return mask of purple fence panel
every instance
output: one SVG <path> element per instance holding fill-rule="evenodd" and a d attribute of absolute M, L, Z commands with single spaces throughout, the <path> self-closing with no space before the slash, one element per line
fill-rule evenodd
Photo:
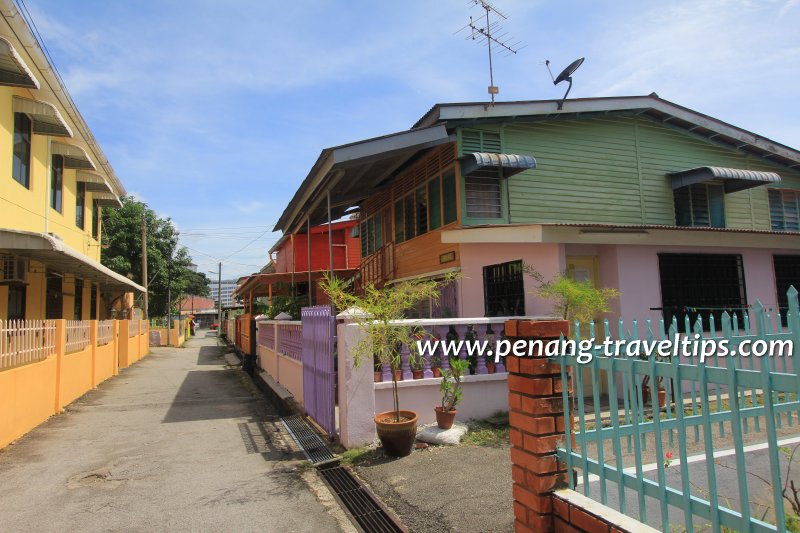
<path fill-rule="evenodd" d="M 274 324 L 268 324 L 264 323 L 259 326 L 257 330 L 257 342 L 258 344 L 269 348 L 275 351 L 275 328 Z"/>
<path fill-rule="evenodd" d="M 303 326 L 296 324 L 278 324 L 278 352 L 298 361 L 302 360 L 304 341 Z"/>
<path fill-rule="evenodd" d="M 315 306 L 301 308 L 302 332 L 303 392 L 305 410 L 332 438 L 336 433 L 335 406 L 335 368 L 334 361 L 335 339 L 335 319 L 330 306 Z M 280 343 L 283 336 L 281 331 Z"/>

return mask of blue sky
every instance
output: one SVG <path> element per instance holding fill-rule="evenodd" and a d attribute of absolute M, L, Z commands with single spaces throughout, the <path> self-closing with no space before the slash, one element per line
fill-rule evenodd
<path fill-rule="evenodd" d="M 222 258 L 224 278 L 252 272 L 267 261 L 267 250 L 278 237 L 270 229 L 323 148 L 409 128 L 434 102 L 485 101 L 488 78 L 486 49 L 453 33 L 481 12 L 464 0 L 382 2 L 370 1 L 191 1 L 25 0 L 75 101 L 129 192 L 175 221 L 201 270 L 214 270 Z M 500 100 L 560 98 L 565 87 L 553 87 L 543 61 L 550 58 L 555 72 L 577 57 L 586 56 L 569 96 L 580 97 L 648 94 L 655 91 L 662 97 L 800 149 L 800 32 L 800 0 L 762 0 L 590 1 L 496 0 L 494 4 L 511 16 L 502 26 L 527 46 L 515 56 L 495 60 L 495 83 L 501 87 Z"/>

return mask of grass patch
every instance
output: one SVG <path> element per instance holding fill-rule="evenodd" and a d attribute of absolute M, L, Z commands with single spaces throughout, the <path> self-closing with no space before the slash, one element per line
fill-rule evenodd
<path fill-rule="evenodd" d="M 354 465 L 367 460 L 375 453 L 374 449 L 367 447 L 348 449 L 340 454 L 340 460 L 341 464 Z"/>
<path fill-rule="evenodd" d="M 507 412 L 499 412 L 494 415 L 486 419 L 469 421 L 467 424 L 469 430 L 462 440 L 462 444 L 477 446 L 494 447 L 501 447 L 509 445 L 509 435 L 510 431 Z"/>

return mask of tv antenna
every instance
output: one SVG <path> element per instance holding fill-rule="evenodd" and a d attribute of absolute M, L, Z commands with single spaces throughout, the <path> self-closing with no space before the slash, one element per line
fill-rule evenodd
<path fill-rule="evenodd" d="M 488 88 L 492 104 L 494 104 L 496 96 L 499 92 L 499 87 L 494 85 L 493 70 L 493 45 L 507 56 L 517 54 L 524 46 L 520 47 L 521 41 L 516 40 L 504 32 L 498 20 L 491 21 L 492 16 L 506 21 L 509 17 L 486 0 L 469 0 L 470 7 L 481 7 L 485 12 L 485 26 L 470 17 L 469 23 L 454 33 L 470 28 L 470 34 L 467 38 L 488 46 L 488 59 L 490 84 Z"/>
<path fill-rule="evenodd" d="M 581 66 L 586 57 L 582 57 L 574 61 L 563 70 L 561 72 L 554 80 L 549 65 L 550 61 L 546 59 L 545 63 L 555 86 L 564 81 L 568 81 L 569 85 L 565 94 L 558 104 L 557 110 L 562 110 L 563 104 L 567 97 L 571 89 L 573 80 L 571 75 Z"/>

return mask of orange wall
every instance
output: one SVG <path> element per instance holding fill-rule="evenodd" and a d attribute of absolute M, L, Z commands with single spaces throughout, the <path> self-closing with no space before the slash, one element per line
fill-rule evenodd
<path fill-rule="evenodd" d="M 60 407 L 66 406 L 89 390 L 93 389 L 92 354 L 92 348 L 90 344 L 83 351 L 67 354 L 61 357 L 61 362 L 59 399 Z"/>

